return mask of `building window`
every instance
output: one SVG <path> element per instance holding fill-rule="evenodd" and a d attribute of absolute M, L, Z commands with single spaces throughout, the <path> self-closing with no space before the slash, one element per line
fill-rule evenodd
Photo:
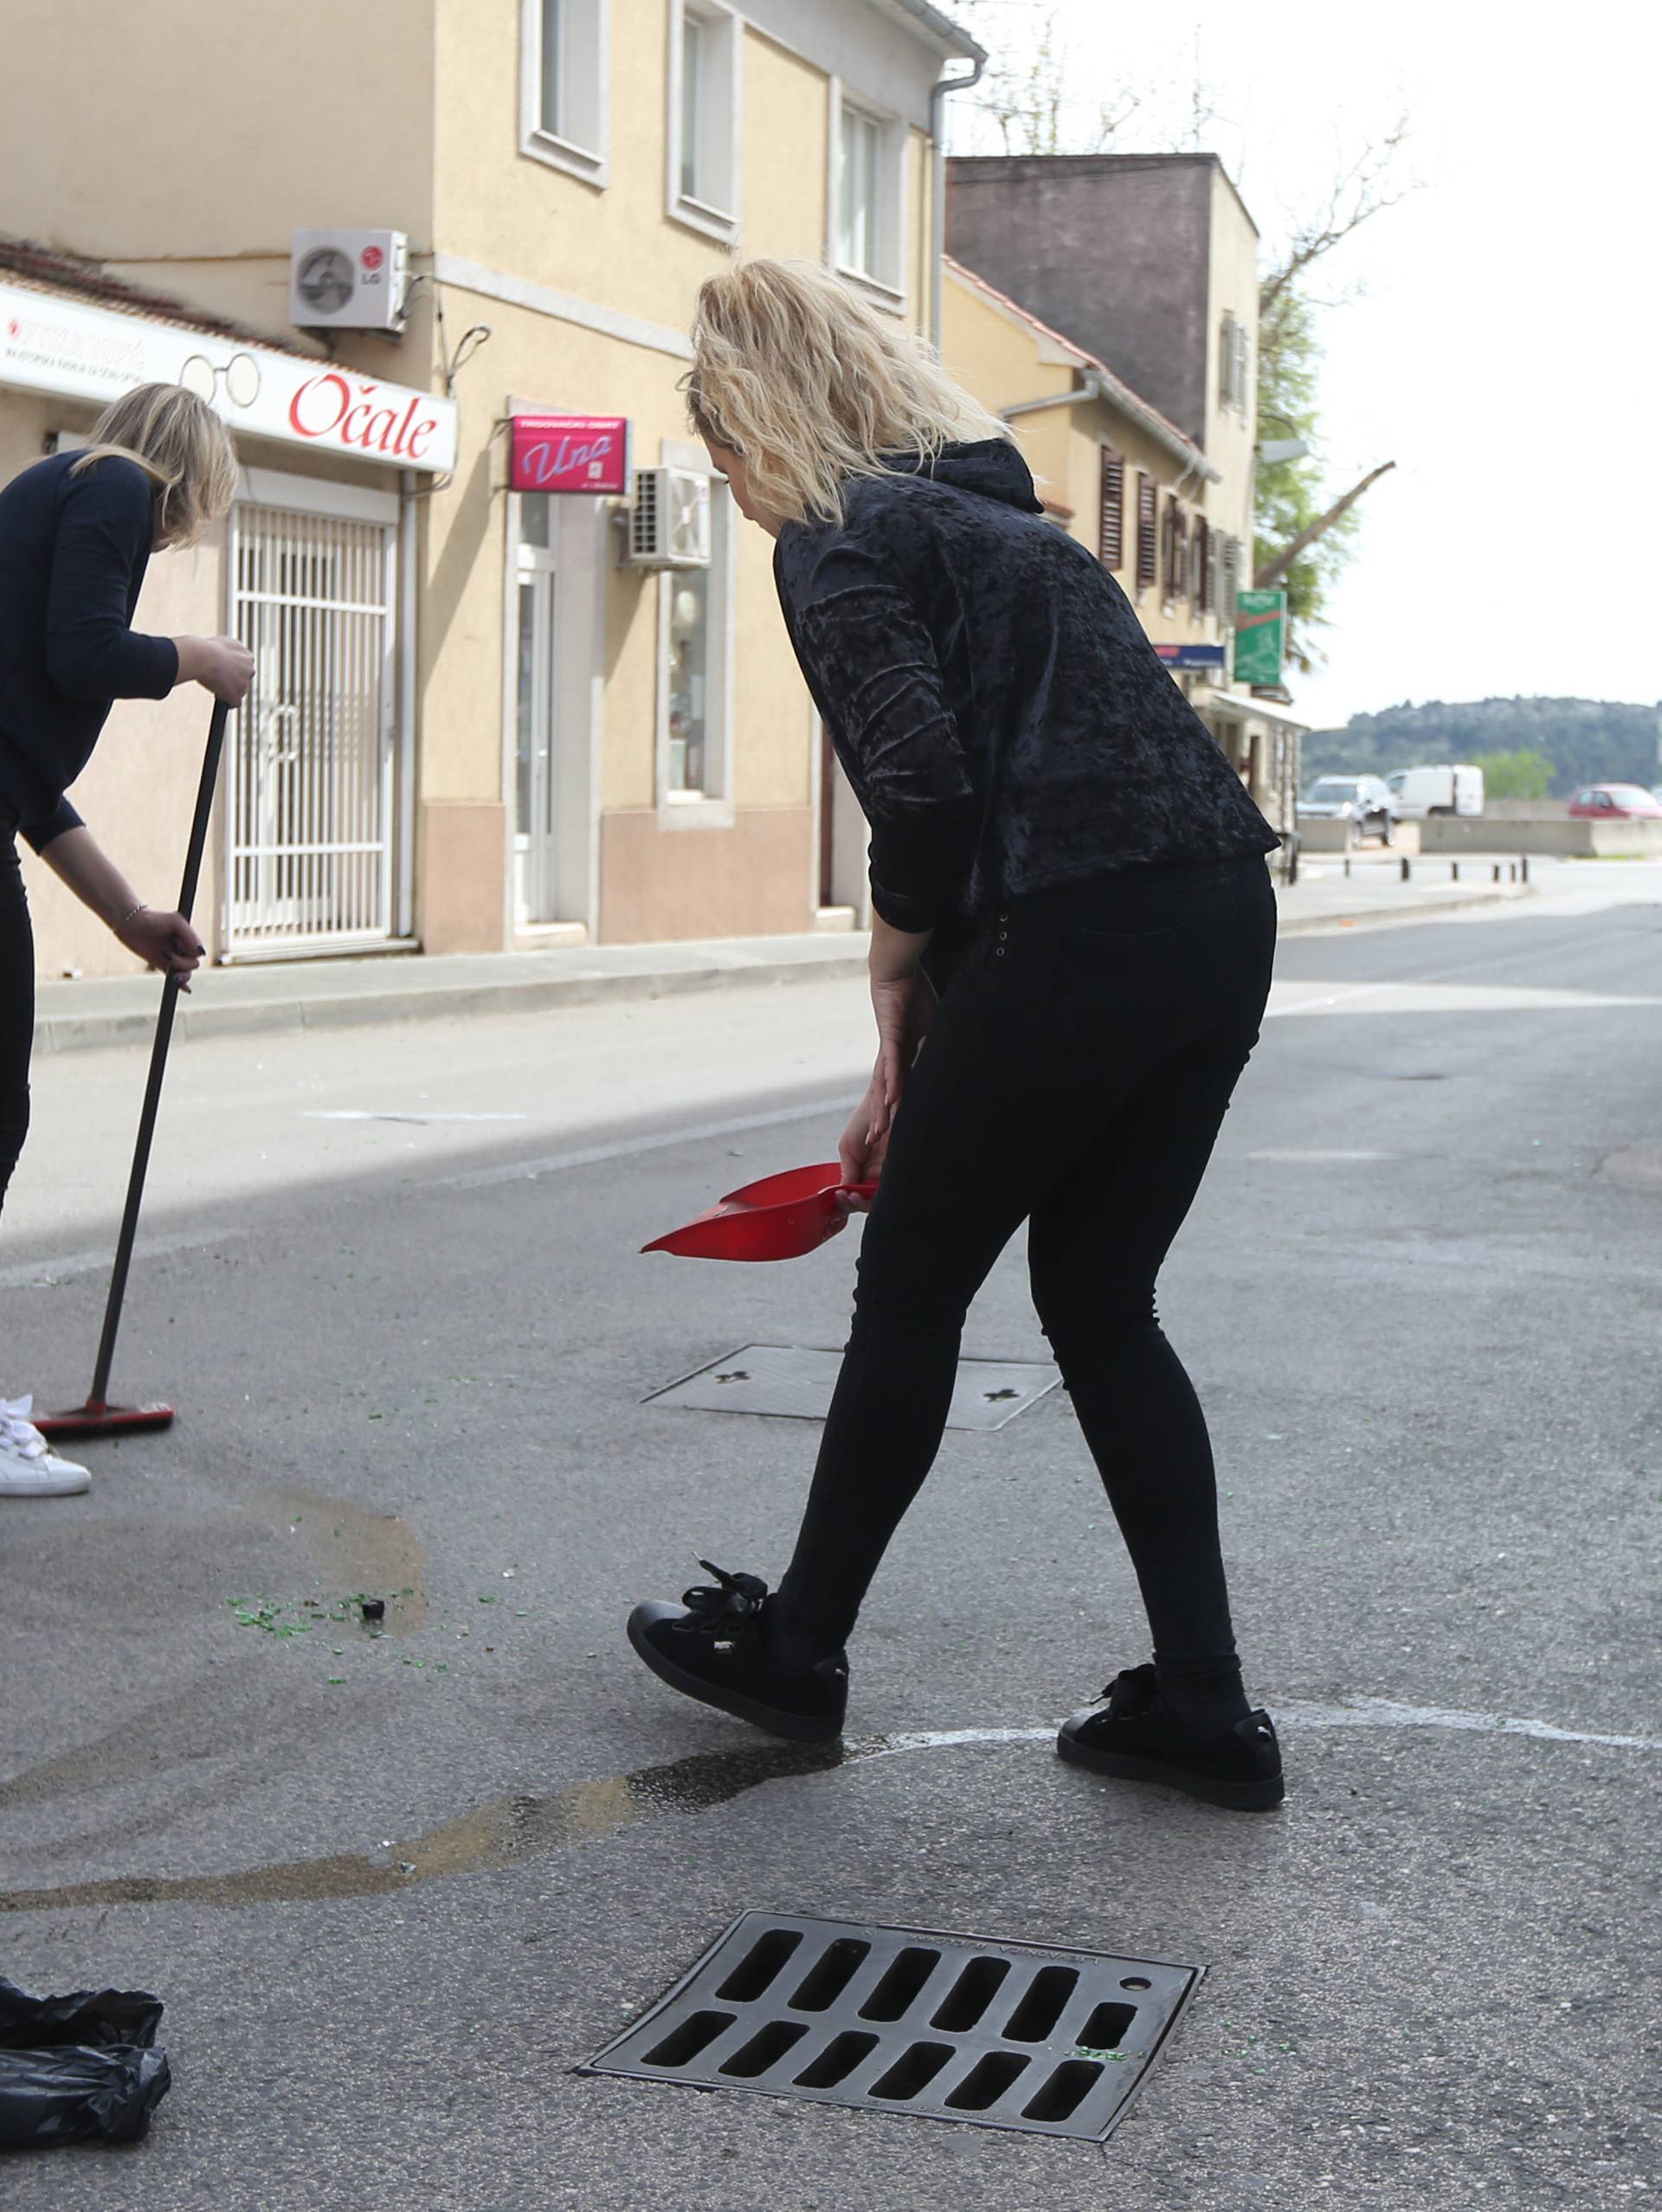
<path fill-rule="evenodd" d="M 668 655 L 666 675 L 667 744 L 666 788 L 671 796 L 709 795 L 708 777 L 712 760 L 710 745 L 710 596 L 708 571 L 684 571 L 669 576 Z"/>
<path fill-rule="evenodd" d="M 738 207 L 741 26 L 733 15 L 713 0 L 677 0 L 671 16 L 669 113 L 669 212 L 673 218 L 729 243 L 737 234 Z"/>
<path fill-rule="evenodd" d="M 1173 605 L 1186 594 L 1188 584 L 1187 543 L 1188 535 L 1185 518 L 1177 500 L 1172 499 L 1167 502 L 1164 520 L 1163 593 L 1168 605 Z"/>
<path fill-rule="evenodd" d="M 700 95 L 703 56 L 704 25 L 698 16 L 684 12 L 681 46 L 682 80 L 680 119 L 681 135 L 680 169 L 681 195 L 687 200 L 699 199 Z"/>
<path fill-rule="evenodd" d="M 1123 567 L 1124 547 L 1124 488 L 1125 469 L 1124 461 L 1105 447 L 1100 454 L 1100 477 L 1099 558 L 1105 568 L 1116 571 Z"/>
<path fill-rule="evenodd" d="M 1189 545 L 1188 589 L 1193 615 L 1197 620 L 1208 611 L 1208 526 L 1203 516 L 1195 518 Z"/>
<path fill-rule="evenodd" d="M 608 18 L 609 0 L 521 0 L 521 152 L 595 184 L 605 184 L 608 151 L 606 130 Z"/>
<path fill-rule="evenodd" d="M 829 203 L 833 216 L 830 255 L 841 272 L 869 289 L 881 304 L 898 309 L 902 306 L 905 127 L 900 120 L 849 100 L 834 80 L 833 176 Z"/>
<path fill-rule="evenodd" d="M 710 482 L 710 566 L 665 571 L 660 580 L 660 792 L 661 816 L 670 827 L 731 824 L 732 814 L 729 769 L 731 684 L 733 510 L 725 482 L 717 478 Z M 696 451 L 678 440 L 662 446 L 667 466 L 686 468 Z"/>
<path fill-rule="evenodd" d="M 841 222 L 840 251 L 843 268 L 865 275 L 877 275 L 876 260 L 879 224 L 880 133 L 875 119 L 846 106 L 842 116 Z"/>
<path fill-rule="evenodd" d="M 1153 476 L 1139 471 L 1137 484 L 1137 539 L 1136 579 L 1139 592 L 1155 584 L 1158 571 L 1157 543 L 1157 488 Z"/>
<path fill-rule="evenodd" d="M 1244 413 L 1247 410 L 1250 368 L 1250 338 L 1246 326 L 1231 313 L 1226 312 L 1221 327 L 1219 364 L 1219 397 L 1221 404 Z"/>

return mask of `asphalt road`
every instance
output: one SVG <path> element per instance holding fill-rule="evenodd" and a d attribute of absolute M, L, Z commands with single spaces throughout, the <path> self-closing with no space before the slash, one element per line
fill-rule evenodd
<path fill-rule="evenodd" d="M 161 1993 L 177 2084 L 145 2146 L 11 2157 L 0 2189 L 29 2212 L 325 2212 L 382 2203 L 427 2212 L 703 2204 L 727 2212 L 1047 2212 L 1642 2204 L 1654 2177 L 1655 2068 L 1645 2055 L 1659 1774 L 1652 1552 L 1662 1460 L 1655 1352 L 1662 1310 L 1662 871 L 1615 870 L 1575 895 L 1484 915 L 1289 944 L 1273 1012 L 1161 1301 L 1212 1415 L 1248 1678 L 1282 1721 L 1292 1788 L 1280 1814 L 1249 1819 L 1060 1768 L 1040 1732 L 1143 1652 L 1131 1577 L 1060 1394 L 992 1438 L 955 1435 L 878 1583 L 855 1651 L 849 1757 L 814 1770 L 654 1685 L 622 1641 L 627 1603 L 692 1579 L 694 1553 L 776 1572 L 811 1460 L 813 1428 L 641 1404 L 647 1390 L 750 1341 L 840 1342 L 853 1241 L 784 1269 L 731 1270 L 635 1256 L 635 1247 L 741 1179 L 828 1151 L 868 1050 L 858 994 L 841 985 L 564 1015 L 190 1046 L 174 1069 L 117 1382 L 180 1407 L 171 1435 L 93 1448 L 91 1497 L 4 1507 L 0 1864 L 4 1970 L 31 1988 L 136 1984 Z M 1202 1987 L 1121 2129 L 1101 2147 L 753 2097 L 577 2077 L 570 2071 L 659 1994 L 738 1910 L 753 1906 L 1102 1949 L 1205 1965 Z M 0 1387 L 83 1394 L 143 1054 L 48 1058 L 0 1264 Z M 1013 1251 L 971 1315 L 968 1351 L 1021 1358 L 1043 1352 Z M 327 1616 L 364 1590 L 392 1598 L 384 1633 Z"/>

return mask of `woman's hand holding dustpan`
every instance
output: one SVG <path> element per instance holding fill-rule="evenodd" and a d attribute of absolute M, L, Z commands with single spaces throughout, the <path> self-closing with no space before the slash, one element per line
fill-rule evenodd
<path fill-rule="evenodd" d="M 729 1194 L 705 1215 L 642 1247 L 644 1252 L 666 1251 L 684 1256 L 747 1261 L 775 1261 L 805 1255 L 837 1234 L 846 1224 L 853 1202 L 867 1202 L 876 1194 L 877 1181 L 844 1184 L 841 1165 L 833 1163 L 791 1170 L 770 1177 Z"/>

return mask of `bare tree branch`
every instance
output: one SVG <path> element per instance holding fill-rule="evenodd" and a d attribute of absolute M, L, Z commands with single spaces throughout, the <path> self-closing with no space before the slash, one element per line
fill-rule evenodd
<path fill-rule="evenodd" d="M 1408 133 L 1408 119 L 1404 114 L 1380 141 L 1368 143 L 1336 181 L 1321 205 L 1298 222 L 1292 230 L 1279 261 L 1259 281 L 1259 317 L 1267 316 L 1285 293 L 1316 262 L 1378 214 L 1399 203 L 1414 186 L 1396 182 L 1395 172 Z"/>
<path fill-rule="evenodd" d="M 1328 532 L 1348 512 L 1374 483 L 1396 466 L 1394 461 L 1377 467 L 1302 531 L 1274 556 L 1254 571 L 1254 588 L 1267 588 L 1280 581 L 1298 558 Z"/>

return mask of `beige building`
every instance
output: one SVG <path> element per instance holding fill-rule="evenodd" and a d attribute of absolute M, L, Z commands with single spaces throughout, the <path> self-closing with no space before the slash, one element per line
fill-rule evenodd
<path fill-rule="evenodd" d="M 1233 680 L 1234 591 L 1250 583 L 1256 434 L 1257 231 L 1235 186 L 1214 155 L 976 157 L 950 161 L 945 227 L 950 247 L 944 345 L 950 367 L 1017 429 L 1063 520 L 1115 573 L 1179 681 L 1275 828 L 1294 827 L 1301 724 L 1279 699 L 1249 691 Z"/>
<path fill-rule="evenodd" d="M 274 21 L 177 0 L 163 38 L 146 10 L 100 9 L 96 76 L 83 72 L 87 11 L 45 12 L 32 24 L 30 64 L 0 84 L 0 170 L 8 226 L 53 252 L 0 254 L 0 468 L 9 474 L 88 425 L 101 398 L 151 372 L 202 380 L 237 434 L 246 482 L 229 528 L 194 552 L 156 560 L 137 619 L 153 631 L 240 629 L 256 649 L 256 690 L 235 724 L 213 869 L 198 912 L 221 960 L 422 946 L 432 951 L 792 931 L 853 920 L 862 846 L 776 613 L 768 541 L 738 520 L 687 433 L 678 388 L 697 285 L 735 248 L 826 261 L 900 322 L 929 321 L 941 96 L 980 49 L 924 0 L 370 0 L 347 10 L 301 0 Z M 119 708 L 76 800 L 130 874 L 159 897 L 177 871 L 204 719 L 192 693 Z M 513 417 L 572 418 L 544 447 L 627 438 L 630 471 L 619 489 L 512 490 Z M 127 958 L 32 867 L 42 971 L 119 970 Z M 332 325 L 348 295 L 387 328 Z M 74 78 L 87 92 L 71 111 L 42 88 Z"/>

